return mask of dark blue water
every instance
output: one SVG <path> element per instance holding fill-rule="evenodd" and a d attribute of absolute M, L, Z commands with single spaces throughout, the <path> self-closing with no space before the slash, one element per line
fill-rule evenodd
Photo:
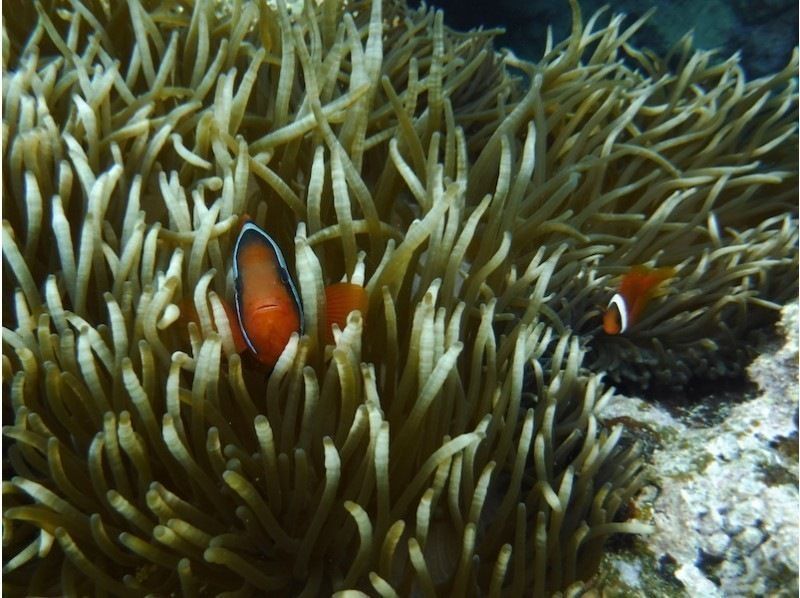
<path fill-rule="evenodd" d="M 662 55 L 691 28 L 695 30 L 695 46 L 705 49 L 719 48 L 722 59 L 741 49 L 743 67 L 750 77 L 757 77 L 780 70 L 788 63 L 792 50 L 798 43 L 798 1 L 793 0 L 581 0 L 584 22 L 597 10 L 608 3 L 610 10 L 606 14 L 623 12 L 630 16 L 626 23 L 632 23 L 654 6 L 658 10 L 632 40 L 635 46 L 650 48 Z M 435 0 L 427 3 L 445 9 L 445 23 L 456 29 L 465 30 L 477 27 L 503 27 L 507 31 L 498 41 L 498 45 L 511 47 L 518 56 L 533 60 L 541 58 L 548 24 L 552 26 L 556 41 L 563 39 L 569 32 L 571 18 L 568 0 Z"/>

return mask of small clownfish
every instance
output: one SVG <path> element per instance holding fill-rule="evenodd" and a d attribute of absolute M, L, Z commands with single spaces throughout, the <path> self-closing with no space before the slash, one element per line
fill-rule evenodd
<path fill-rule="evenodd" d="M 638 321 L 647 304 L 654 297 L 659 286 L 662 282 L 675 275 L 675 268 L 671 267 L 657 268 L 651 268 L 644 266 L 634 266 L 621 280 L 619 292 L 613 295 L 603 315 L 603 329 L 607 335 L 614 335 L 624 333 Z"/>
<path fill-rule="evenodd" d="M 236 312 L 238 323 L 246 344 L 260 362 L 270 367 L 274 366 L 287 344 L 292 333 L 303 333 L 303 312 L 298 292 L 288 271 L 286 262 L 280 249 L 273 239 L 252 221 L 245 220 L 235 244 L 233 266 Z"/>
<path fill-rule="evenodd" d="M 333 342 L 332 325 L 336 324 L 340 329 L 344 329 L 347 317 L 351 311 L 359 310 L 365 323 L 368 305 L 368 297 L 365 289 L 356 283 L 340 282 L 325 287 L 327 324 L 324 338 L 328 342 Z"/>

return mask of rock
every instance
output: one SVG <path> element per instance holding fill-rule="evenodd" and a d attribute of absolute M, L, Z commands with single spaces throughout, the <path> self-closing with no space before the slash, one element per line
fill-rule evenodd
<path fill-rule="evenodd" d="M 631 547 L 608 554 L 596 582 L 610 596 L 616 591 L 632 591 L 638 595 L 743 596 L 796 596 L 798 592 L 798 324 L 798 305 L 785 306 L 781 324 L 785 338 L 762 348 L 760 355 L 747 369 L 754 388 L 720 394 L 689 409 L 678 409 L 666 402 L 658 404 L 635 398 L 621 397 L 606 408 L 602 415 L 609 420 L 628 418 L 637 424 L 631 427 L 651 448 L 652 486 L 638 497 L 634 509 L 642 519 L 650 518 L 655 531 L 634 541 Z M 630 571 L 655 571 L 658 576 L 632 575 Z"/>

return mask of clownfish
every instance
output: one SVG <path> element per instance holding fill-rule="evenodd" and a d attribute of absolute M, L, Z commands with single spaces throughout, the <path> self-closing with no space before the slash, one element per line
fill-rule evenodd
<path fill-rule="evenodd" d="M 286 262 L 278 245 L 267 233 L 251 221 L 246 220 L 240 231 L 234 247 L 233 271 L 235 290 L 235 303 L 237 320 L 246 345 L 253 353 L 258 361 L 270 367 L 274 366 L 294 332 L 303 333 L 303 312 L 298 292 L 288 270 Z"/>
<path fill-rule="evenodd" d="M 654 296 L 660 284 L 667 279 L 673 277 L 676 269 L 672 267 L 656 268 L 651 268 L 644 266 L 634 266 L 628 273 L 624 275 L 620 283 L 619 292 L 612 296 L 603 315 L 603 329 L 606 334 L 613 335 L 624 333 L 638 321 L 647 304 Z"/>
<path fill-rule="evenodd" d="M 258 361 L 270 367 L 275 365 L 293 332 L 304 333 L 304 312 L 298 292 L 279 246 L 268 234 L 245 216 L 244 221 L 234 247 L 233 272 L 234 276 L 237 331 L 233 331 L 237 349 L 241 353 L 246 347 L 253 353 Z M 341 330 L 345 327 L 347 317 L 352 310 L 359 310 L 366 320 L 368 298 L 366 290 L 360 285 L 348 282 L 340 282 L 325 287 L 326 307 L 326 326 L 324 337 L 326 342 L 334 342 L 332 328 L 335 323 Z M 237 343 L 238 332 L 243 340 Z"/>

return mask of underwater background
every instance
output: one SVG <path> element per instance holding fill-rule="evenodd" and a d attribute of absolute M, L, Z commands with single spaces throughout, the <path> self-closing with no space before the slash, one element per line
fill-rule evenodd
<path fill-rule="evenodd" d="M 798 3 L 792 0 L 633 0 L 584 0 L 581 6 L 585 19 L 604 6 L 609 6 L 606 15 L 626 13 L 631 23 L 652 9 L 656 11 L 632 38 L 632 44 L 637 47 L 646 47 L 661 55 L 690 30 L 694 30 L 694 44 L 701 49 L 719 49 L 721 59 L 741 50 L 743 68 L 749 77 L 758 77 L 778 71 L 787 64 L 793 48 L 798 44 Z M 548 26 L 552 27 L 554 40 L 564 39 L 569 33 L 571 18 L 567 0 L 437 0 L 427 4 L 444 9 L 446 24 L 456 29 L 465 30 L 479 27 L 490 28 L 499 27 L 506 30 L 496 41 L 498 47 L 508 46 L 521 58 L 536 61 L 542 56 Z M 409 4 L 419 5 L 418 1 Z"/>
<path fill-rule="evenodd" d="M 449 2 L 412 10 L 401 0 L 303 0 L 127 0 L 44 0 L 3 7 L 3 192 L 4 596 L 70 595 L 409 596 L 794 596 L 798 595 L 797 318 L 797 7 L 786 2 L 613 2 L 598 16 L 600 2 Z M 269 231 L 295 273 L 308 328 L 292 336 L 271 372 L 237 349 L 233 316 L 237 224 L 244 213 Z M 675 273 L 634 330 L 609 332 L 604 317 L 640 263 Z M 328 289 L 342 279 L 362 288 L 370 302 L 332 330 Z"/>

